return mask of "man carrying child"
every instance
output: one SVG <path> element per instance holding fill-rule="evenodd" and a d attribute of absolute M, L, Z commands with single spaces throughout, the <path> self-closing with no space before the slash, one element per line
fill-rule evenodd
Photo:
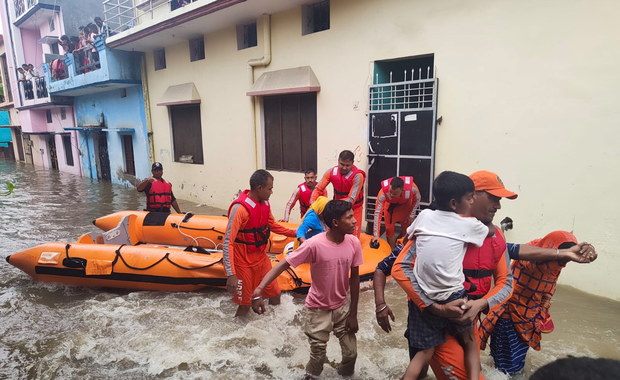
<path fill-rule="evenodd" d="M 518 195 L 506 189 L 496 173 L 480 171 L 470 174 L 475 186 L 475 197 L 471 210 L 471 214 L 494 230 L 493 235 L 486 237 L 481 247 L 469 244 L 462 264 L 465 270 L 466 284 L 470 285 L 468 293 L 469 301 L 458 300 L 443 304 L 430 300 L 420 288 L 413 274 L 416 253 L 414 244 L 408 243 L 395 261 L 391 274 L 406 292 L 409 299 L 409 311 L 410 315 L 417 308 L 441 317 L 452 318 L 463 324 L 475 322 L 480 312 L 506 302 L 512 291 L 512 275 L 508 264 L 509 260 L 506 250 L 506 243 L 499 229 L 492 225 L 493 218 L 501 206 L 500 202 L 502 198 L 514 199 Z M 464 359 L 464 350 L 455 337 L 447 333 L 445 342 L 436 347 L 430 364 L 438 379 L 463 379 L 468 377 Z M 411 318 L 408 322 L 408 330 L 413 329 Z M 415 351 L 414 347 L 409 349 Z"/>
<path fill-rule="evenodd" d="M 447 303 L 455 300 L 467 298 L 467 293 L 464 287 L 463 260 L 468 242 L 479 247 L 490 232 L 488 227 L 469 215 L 474 195 L 474 183 L 468 176 L 454 172 L 444 171 L 433 182 L 433 193 L 436 210 L 423 210 L 415 220 L 409 231 L 415 236 L 415 245 L 417 256 L 413 274 L 424 294 L 432 300 L 439 303 Z M 465 361 L 469 379 L 478 379 L 480 374 L 480 359 L 473 324 L 460 325 L 427 312 L 423 312 L 415 307 L 410 315 L 411 327 L 409 334 L 410 344 L 418 350 L 408 367 L 404 379 L 416 379 L 422 374 L 433 355 L 435 347 L 446 341 L 445 335 L 448 331 L 457 338 L 465 352 Z"/>

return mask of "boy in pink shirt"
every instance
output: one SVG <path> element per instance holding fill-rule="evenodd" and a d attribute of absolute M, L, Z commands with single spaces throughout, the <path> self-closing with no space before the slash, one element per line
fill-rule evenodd
<path fill-rule="evenodd" d="M 261 295 L 264 288 L 281 274 L 285 270 L 291 266 L 295 267 L 304 263 L 310 263 L 312 282 L 305 302 L 306 312 L 304 331 L 308 337 L 311 349 L 310 358 L 306 366 L 307 375 L 313 378 L 321 374 L 324 362 L 327 362 L 326 347 L 331 331 L 339 339 L 342 350 L 342 361 L 338 368 L 338 373 L 343 376 L 353 375 L 357 354 L 357 347 L 355 334 L 358 330 L 357 311 L 359 295 L 359 266 L 363 263 L 361 244 L 355 236 L 351 235 L 355 231 L 356 220 L 349 201 L 333 200 L 327 203 L 323 212 L 324 220 L 328 227 L 328 231 L 320 234 L 304 242 L 295 252 L 279 263 L 268 272 L 253 293 L 252 308 L 257 314 L 265 313 L 265 306 Z"/>

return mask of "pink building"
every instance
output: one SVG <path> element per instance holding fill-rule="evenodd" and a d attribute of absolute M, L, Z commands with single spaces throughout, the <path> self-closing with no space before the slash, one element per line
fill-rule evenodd
<path fill-rule="evenodd" d="M 61 35 L 78 36 L 78 26 L 93 23 L 94 18 L 102 14 L 102 2 L 97 0 L 10 0 L 0 4 L 0 13 L 5 43 L 5 54 L 0 56 L 0 64 L 5 85 L 5 93 L 10 92 L 12 99 L 5 98 L 5 102 L 0 105 L 4 109 L 14 106 L 18 113 L 12 120 L 16 152 L 15 157 L 31 164 L 74 174 L 81 175 L 80 152 L 76 132 L 70 129 L 76 127 L 72 97 L 50 96 L 43 71 L 42 65 L 64 57 L 64 51 L 59 43 Z M 18 68 L 25 64 L 32 64 L 33 70 L 21 72 Z"/>

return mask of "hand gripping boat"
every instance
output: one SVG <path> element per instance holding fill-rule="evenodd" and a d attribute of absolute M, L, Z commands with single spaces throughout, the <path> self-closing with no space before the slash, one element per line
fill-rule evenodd
<path fill-rule="evenodd" d="M 204 216 L 200 219 L 200 225 L 183 222 L 183 215 L 156 216 L 167 222 L 162 226 L 143 226 L 149 219 L 145 212 L 126 211 L 109 215 L 95 221 L 107 221 L 102 224 L 108 230 L 102 233 L 86 234 L 78 238 L 77 243 L 48 243 L 8 256 L 7 261 L 39 281 L 75 286 L 118 288 L 141 290 L 180 291 L 194 291 L 209 287 L 225 287 L 227 278 L 222 261 L 222 251 L 215 249 L 220 246 L 218 235 L 225 230 L 226 218 Z M 361 281 L 371 279 L 377 264 L 390 253 L 389 245 L 382 240 L 378 248 L 370 248 L 371 236 L 363 234 L 360 238 L 363 250 L 364 263 L 360 268 Z M 290 268 L 279 276 L 277 280 L 283 291 L 307 292 L 311 282 L 309 265 L 305 264 L 295 268 Z M 280 239 L 278 235 L 272 238 L 271 250 L 282 247 L 280 251 L 270 255 L 274 265 L 293 251 L 293 242 L 291 238 Z M 178 227 L 178 223 L 184 223 L 187 231 L 198 231 L 191 238 L 174 232 Z M 118 218 L 117 226 L 108 229 L 112 217 Z M 187 248 L 161 246 L 155 244 L 188 245 Z M 192 243 L 201 242 L 201 246 L 186 244 L 185 237 Z M 289 224 L 293 229 L 297 225 Z M 209 236 L 205 239 L 205 230 Z M 210 226 L 208 220 L 214 221 Z"/>

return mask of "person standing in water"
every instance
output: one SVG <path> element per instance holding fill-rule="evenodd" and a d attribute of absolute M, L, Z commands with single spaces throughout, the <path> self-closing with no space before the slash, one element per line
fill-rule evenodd
<path fill-rule="evenodd" d="M 144 192 L 147 197 L 146 211 L 153 212 L 161 212 L 170 213 L 171 206 L 178 213 L 182 213 L 172 191 L 172 184 L 169 182 L 163 179 L 163 166 L 159 161 L 152 164 L 152 176 L 142 181 L 137 187 L 137 192 Z"/>
<path fill-rule="evenodd" d="M 290 213 L 295 204 L 299 201 L 300 211 L 300 217 L 304 217 L 310 206 L 310 199 L 313 191 L 316 186 L 316 182 L 317 178 L 315 170 L 312 168 L 305 171 L 304 182 L 298 185 L 289 200 L 285 205 L 284 218 L 279 221 L 282 222 L 289 222 Z M 320 196 L 327 196 L 327 191 L 324 189 Z"/>
<path fill-rule="evenodd" d="M 273 267 L 266 251 L 271 229 L 276 233 L 291 237 L 296 237 L 296 231 L 277 224 L 271 212 L 269 199 L 273 191 L 273 177 L 268 171 L 261 169 L 254 172 L 250 178 L 250 190 L 245 190 L 232 202 L 228 212 L 228 222 L 224 238 L 223 261 L 227 276 L 226 289 L 233 294 L 233 301 L 239 305 L 235 315 L 241 317 L 246 316 L 251 306 L 251 298 L 252 292 L 265 275 Z M 277 281 L 264 289 L 264 293 L 270 300 L 270 304 L 275 305 L 280 303 L 280 291 Z"/>
<path fill-rule="evenodd" d="M 319 184 L 317 184 L 311 195 L 310 202 L 314 202 L 318 197 L 322 195 L 328 185 L 331 183 L 334 190 L 334 199 L 347 201 L 351 203 L 357 224 L 355 228 L 354 235 L 359 238 L 361 230 L 364 193 L 364 185 L 366 177 L 366 173 L 362 170 L 358 169 L 354 164 L 354 153 L 348 150 L 344 150 L 339 154 L 338 161 L 338 165 L 325 172 Z"/>
<path fill-rule="evenodd" d="M 357 353 L 356 333 L 358 329 L 357 315 L 359 294 L 359 267 L 363 262 L 361 245 L 358 239 L 351 235 L 357 223 L 350 203 L 342 200 L 332 200 L 327 203 L 323 212 L 323 218 L 329 230 L 308 240 L 295 251 L 271 269 L 254 291 L 252 301 L 252 309 L 259 314 L 265 313 L 263 297 L 268 286 L 284 271 L 291 266 L 295 267 L 304 263 L 310 263 L 312 282 L 305 303 L 305 321 L 303 329 L 310 343 L 310 359 L 306 365 L 306 378 L 314 378 L 320 375 L 327 360 L 326 347 L 331 331 L 339 339 L 342 352 L 342 360 L 337 369 L 339 376 L 353 376 Z"/>

